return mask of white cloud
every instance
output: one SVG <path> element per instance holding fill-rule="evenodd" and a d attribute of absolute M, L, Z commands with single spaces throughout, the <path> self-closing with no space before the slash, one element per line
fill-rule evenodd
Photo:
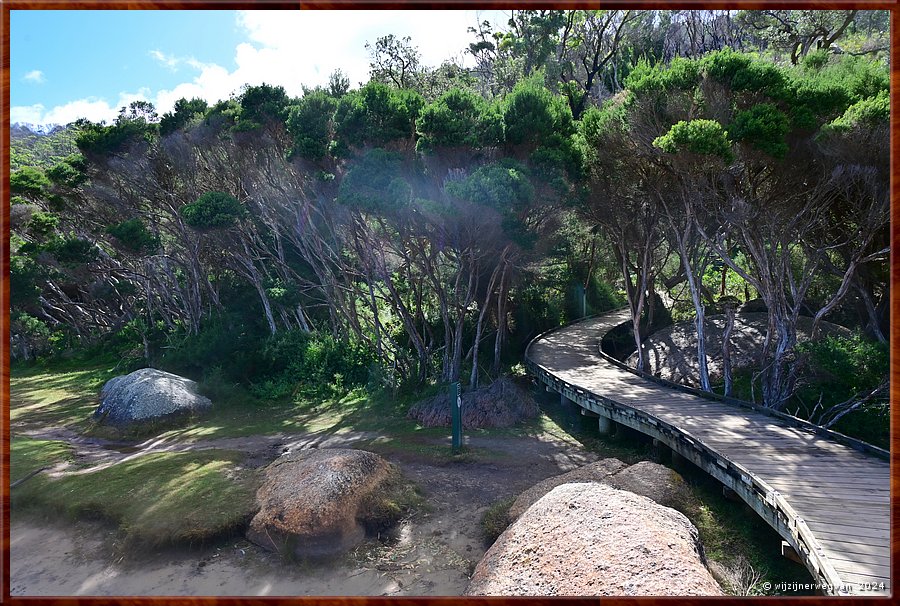
<path fill-rule="evenodd" d="M 41 124 L 43 119 L 44 107 L 41 103 L 29 106 L 18 106 L 10 108 L 10 124 L 20 123 Z"/>
<path fill-rule="evenodd" d="M 32 70 L 23 76 L 23 80 L 33 83 L 40 84 L 44 83 L 46 80 L 44 74 L 41 70 Z"/>
<path fill-rule="evenodd" d="M 241 11 L 238 16 L 238 23 L 246 29 L 251 41 L 260 48 L 246 45 L 255 51 L 238 55 L 238 70 L 248 77 L 258 74 L 268 75 L 272 83 L 284 85 L 290 94 L 299 94 L 301 82 L 307 85 L 325 84 L 330 73 L 339 68 L 348 75 L 353 86 L 368 80 L 369 57 L 365 47 L 366 42 L 374 43 L 378 37 L 391 34 L 401 38 L 409 35 L 412 44 L 421 52 L 423 65 L 436 66 L 447 60 L 461 55 L 471 40 L 466 28 L 475 25 L 483 15 L 474 11 L 391 11 L 372 10 L 364 11 Z M 280 72 L 279 67 L 288 69 Z"/>
<path fill-rule="evenodd" d="M 325 85 L 334 69 L 342 69 L 354 87 L 368 80 L 369 57 L 364 44 L 387 34 L 411 37 L 411 44 L 419 49 L 423 65 L 436 66 L 451 58 L 460 58 L 472 38 L 466 29 L 487 18 L 497 23 L 505 20 L 501 11 L 324 11 L 238 11 L 237 24 L 246 32 L 247 40 L 235 48 L 234 58 L 235 68 L 231 70 L 214 63 L 202 63 L 191 57 L 177 57 L 155 49 L 148 54 L 169 69 L 176 70 L 182 63 L 198 71 L 193 79 L 166 90 L 151 91 L 144 88 L 136 93 L 121 93 L 118 103 L 111 105 L 104 99 L 90 98 L 73 101 L 45 112 L 43 105 L 11 107 L 12 121 L 65 124 L 81 117 L 96 121 L 114 119 L 120 107 L 137 99 L 153 101 L 159 114 L 170 111 L 178 99 L 198 97 L 211 103 L 227 98 L 245 84 L 255 85 L 264 83 L 283 86 L 289 95 L 300 96 L 303 86 Z M 19 121 L 16 116 L 29 117 Z"/>
<path fill-rule="evenodd" d="M 72 101 L 61 106 L 57 106 L 47 111 L 41 103 L 29 106 L 10 107 L 10 117 L 11 123 L 53 124 L 68 124 L 80 118 L 85 118 L 94 122 L 112 122 L 118 114 L 120 108 L 127 105 L 136 100 L 148 100 L 149 90 L 142 89 L 136 93 L 121 93 L 116 103 L 112 105 L 106 100 L 91 97 Z"/>
<path fill-rule="evenodd" d="M 163 65 L 163 66 L 172 71 L 177 71 L 178 64 L 183 60 L 173 55 L 168 55 L 157 49 L 149 51 L 149 55 Z"/>

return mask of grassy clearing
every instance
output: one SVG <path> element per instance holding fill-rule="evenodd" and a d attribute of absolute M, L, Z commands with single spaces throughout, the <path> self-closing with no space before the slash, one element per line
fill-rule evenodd
<path fill-rule="evenodd" d="M 19 438 L 13 438 L 10 444 L 10 480 L 12 484 L 39 469 L 46 468 L 65 461 L 71 461 L 73 457 L 72 448 L 65 442 L 49 440 L 39 440 Z"/>
<path fill-rule="evenodd" d="M 114 522 L 123 534 L 125 544 L 160 545 L 175 543 L 199 543 L 242 529 L 255 510 L 256 473 L 239 469 L 242 454 L 222 450 L 179 453 L 155 453 L 88 473 L 52 478 L 40 473 L 11 492 L 11 511 L 36 510 L 78 518 L 96 518 Z M 13 476 L 66 455 L 67 447 L 64 443 L 13 438 L 11 449 L 11 465 Z"/>
<path fill-rule="evenodd" d="M 41 427 L 66 427 L 79 431 L 85 431 L 92 425 L 90 418 L 97 406 L 97 395 L 105 382 L 117 374 L 110 365 L 96 365 L 74 369 L 71 364 L 55 366 L 51 369 L 40 367 L 11 367 L 10 392 L 10 420 L 14 429 L 27 429 Z"/>

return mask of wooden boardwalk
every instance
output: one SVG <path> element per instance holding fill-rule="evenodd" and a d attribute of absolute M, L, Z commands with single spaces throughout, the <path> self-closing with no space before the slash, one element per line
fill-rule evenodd
<path fill-rule="evenodd" d="M 865 453 L 786 420 L 741 407 L 673 389 L 627 371 L 598 354 L 599 340 L 612 328 L 629 320 L 628 311 L 618 311 L 570 325 L 535 338 L 526 352 L 526 365 L 539 380 L 585 409 L 622 424 L 657 438 L 734 490 L 790 543 L 828 595 L 890 595 L 890 461 Z"/>

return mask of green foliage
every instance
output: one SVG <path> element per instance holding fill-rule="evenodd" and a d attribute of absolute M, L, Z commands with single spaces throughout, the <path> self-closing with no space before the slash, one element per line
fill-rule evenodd
<path fill-rule="evenodd" d="M 754 147 L 775 158 L 783 158 L 788 151 L 788 147 L 785 138 L 789 130 L 789 121 L 787 116 L 775 106 L 771 104 L 759 104 L 752 106 L 749 110 L 737 112 L 733 121 L 729 126 L 729 132 L 734 141 L 742 141 Z"/>
<path fill-rule="evenodd" d="M 404 175 L 402 157 L 397 153 L 378 148 L 372 150 L 352 165 L 340 185 L 338 199 L 340 203 L 370 211 L 374 211 L 404 208 L 411 201 L 412 189 Z"/>
<path fill-rule="evenodd" d="M 820 78 L 806 78 L 796 80 L 790 84 L 785 95 L 785 99 L 789 107 L 794 127 L 806 130 L 813 130 L 845 107 L 849 101 L 848 91 L 838 83 Z"/>
<path fill-rule="evenodd" d="M 218 102 L 208 109 L 206 116 L 206 124 L 213 126 L 233 126 L 237 121 L 241 113 L 241 107 L 238 101 L 234 99 L 226 99 Z"/>
<path fill-rule="evenodd" d="M 123 150 L 127 144 L 142 140 L 148 140 L 156 131 L 156 126 L 143 120 L 129 120 L 125 119 L 108 126 L 101 124 L 86 122 L 81 123 L 79 133 L 76 138 L 76 145 L 83 154 L 91 156 L 104 157 L 114 154 Z"/>
<path fill-rule="evenodd" d="M 12 255 L 10 259 L 10 307 L 20 309 L 36 305 L 41 291 L 40 285 L 46 277 L 46 269 L 29 256 L 19 255 Z"/>
<path fill-rule="evenodd" d="M 709 77 L 729 87 L 734 91 L 764 92 L 770 96 L 778 95 L 783 89 L 787 82 L 786 76 L 776 65 L 747 54 L 737 52 L 730 48 L 726 48 L 707 55 L 700 60 L 701 66 Z"/>
<path fill-rule="evenodd" d="M 396 89 L 375 81 L 369 83 L 358 91 L 349 93 L 339 100 L 335 115 L 335 129 L 337 134 L 344 143 L 351 146 L 360 146 L 365 144 L 380 146 L 397 139 L 411 139 L 415 131 L 415 122 L 424 104 L 424 99 L 415 91 Z"/>
<path fill-rule="evenodd" d="M 437 100 L 423 108 L 416 123 L 418 136 L 417 151 L 430 151 L 437 147 L 462 147 L 477 148 L 496 145 L 503 140 L 503 130 L 502 117 L 496 112 L 494 107 L 487 104 L 482 97 L 469 90 L 454 88 L 441 95 Z"/>
<path fill-rule="evenodd" d="M 890 77 L 887 67 L 884 63 L 871 60 L 865 57 L 858 57 L 848 56 L 833 64 L 830 64 L 819 73 L 820 78 L 837 84 L 847 91 L 851 104 L 864 99 L 877 96 L 881 93 L 887 93 L 890 88 Z"/>
<path fill-rule="evenodd" d="M 375 362 L 372 351 L 361 343 L 339 340 L 326 333 L 293 330 L 278 333 L 267 340 L 261 349 L 260 360 L 265 371 L 250 390 L 260 398 L 279 399 L 296 393 L 300 390 L 315 393 L 331 390 L 339 393 L 355 387 L 365 386 L 369 380 L 369 369 Z"/>
<path fill-rule="evenodd" d="M 686 91 L 694 89 L 698 85 L 700 77 L 700 64 L 694 60 L 676 57 L 667 65 L 660 63 L 653 65 L 645 59 L 640 60 L 625 80 L 625 87 L 633 94 L 639 97 L 659 96 L 669 91 L 678 90 Z"/>
<path fill-rule="evenodd" d="M 205 100 L 198 98 L 194 98 L 190 100 L 182 98 L 176 101 L 172 112 L 168 112 L 163 115 L 160 121 L 160 134 L 164 136 L 183 128 L 192 121 L 195 117 L 204 115 L 208 109 L 208 105 Z"/>
<path fill-rule="evenodd" d="M 626 104 L 617 99 L 611 99 L 604 103 L 600 108 L 590 107 L 583 113 L 579 125 L 579 135 L 585 152 L 592 152 L 602 149 L 605 140 L 611 133 L 624 133 L 627 125 L 627 111 Z"/>
<path fill-rule="evenodd" d="M 30 166 L 26 166 L 16 171 L 10 175 L 10 189 L 11 193 L 24 195 L 33 198 L 40 198 L 44 192 L 44 190 L 50 186 L 50 181 L 41 170 Z"/>
<path fill-rule="evenodd" d="M 70 188 L 74 188 L 84 183 L 87 179 L 86 171 L 87 167 L 86 161 L 83 155 L 75 153 L 68 156 L 63 161 L 56 164 L 51 168 L 47 170 L 46 175 L 54 184 Z"/>
<path fill-rule="evenodd" d="M 245 381 L 259 371 L 259 359 L 258 352 L 260 340 L 255 330 L 235 316 L 213 316 L 204 321 L 197 335 L 184 335 L 179 342 L 172 338 L 173 345 L 168 348 L 158 364 L 161 369 L 188 376 L 199 377 L 213 368 L 219 368 L 230 381 Z"/>
<path fill-rule="evenodd" d="M 108 227 L 106 232 L 116 238 L 121 246 L 134 252 L 151 252 L 157 249 L 160 245 L 160 241 L 159 237 L 151 233 L 146 227 L 140 218 L 133 218 Z"/>
<path fill-rule="evenodd" d="M 497 163 L 483 166 L 463 181 L 454 181 L 447 184 L 446 190 L 450 195 L 496 209 L 502 213 L 516 212 L 528 206 L 534 198 L 534 188 L 530 182 L 525 167 L 511 159 Z"/>
<path fill-rule="evenodd" d="M 77 125 L 70 125 L 65 127 L 56 129 L 50 133 L 43 135 L 13 128 L 10 133 L 10 171 L 14 172 L 25 166 L 31 166 L 45 170 L 64 159 L 69 155 L 77 151 L 75 141 L 78 131 Z"/>
<path fill-rule="evenodd" d="M 76 265 L 92 262 L 98 255 L 98 251 L 96 245 L 91 241 L 75 237 L 70 237 L 66 238 L 54 238 L 43 248 L 47 251 L 53 254 L 59 262 L 65 265 Z"/>
<path fill-rule="evenodd" d="M 195 202 L 182 206 L 181 213 L 186 223 L 195 229 L 203 230 L 229 227 L 243 217 L 246 211 L 239 201 L 229 194 L 222 192 L 211 191 L 201 195 Z"/>
<path fill-rule="evenodd" d="M 881 95 L 886 95 L 889 89 L 889 80 L 887 68 L 878 62 L 859 57 L 849 56 L 828 64 L 817 70 L 802 69 L 790 72 L 792 79 L 783 97 L 783 101 L 790 109 L 796 127 L 811 130 L 840 116 L 849 106 L 871 98 L 877 98 Z"/>
<path fill-rule="evenodd" d="M 283 121 L 286 117 L 287 107 L 290 101 L 283 87 L 269 85 L 264 83 L 256 86 L 245 86 L 239 96 L 240 111 L 239 118 L 233 129 L 241 131 L 253 130 L 271 122 Z"/>
<path fill-rule="evenodd" d="M 823 133 L 829 135 L 845 135 L 860 127 L 871 128 L 881 125 L 888 125 L 890 117 L 890 99 L 887 91 L 882 91 L 877 96 L 864 99 L 848 107 L 844 114 L 834 120 L 823 128 Z"/>
<path fill-rule="evenodd" d="M 539 144 L 551 135 L 568 137 L 574 134 L 575 128 L 570 107 L 564 97 L 554 95 L 544 86 L 541 78 L 534 77 L 519 82 L 505 100 L 503 106 L 503 119 L 507 143 L 512 145 Z"/>
<path fill-rule="evenodd" d="M 866 394 L 875 388 L 888 376 L 890 357 L 889 347 L 885 344 L 871 341 L 857 333 L 849 337 L 829 336 L 822 339 L 798 345 L 798 351 L 806 356 L 807 363 L 798 383 L 801 387 L 798 394 L 808 413 L 814 403 L 820 401 L 822 406 L 821 412 L 849 399 Z M 889 441 L 890 413 L 887 400 L 876 399 L 859 409 L 845 416 L 834 426 L 835 430 L 886 448 Z"/>
<path fill-rule="evenodd" d="M 817 71 L 823 68 L 828 62 L 829 54 L 827 50 L 821 49 L 820 49 L 809 52 L 802 60 L 802 64 L 805 70 L 810 71 Z"/>
<path fill-rule="evenodd" d="M 51 213 L 38 211 L 33 214 L 28 225 L 29 231 L 35 236 L 40 239 L 46 238 L 55 231 L 59 224 L 59 217 Z"/>
<path fill-rule="evenodd" d="M 869 340 L 858 333 L 848 337 L 828 336 L 819 340 L 802 343 L 797 347 L 800 352 L 809 354 L 811 365 L 814 371 L 825 379 L 823 389 L 833 404 L 846 399 L 855 394 L 875 388 L 888 373 L 889 357 L 888 345 Z"/>
<path fill-rule="evenodd" d="M 54 340 L 54 335 L 46 323 L 37 318 L 24 312 L 11 314 L 10 330 L 11 334 L 11 349 L 15 352 L 16 348 L 21 356 L 33 359 L 44 356 L 52 352 L 52 347 Z"/>
<path fill-rule="evenodd" d="M 529 158 L 529 164 L 532 169 L 532 174 L 535 179 L 551 185 L 561 194 L 567 191 L 569 184 L 567 178 L 572 181 L 576 181 L 582 176 L 583 168 L 583 159 L 581 151 L 572 138 L 564 138 L 554 135 L 533 151 Z"/>
<path fill-rule="evenodd" d="M 326 155 L 331 138 L 332 121 L 337 105 L 336 99 L 322 91 L 313 91 L 303 96 L 299 103 L 288 108 L 286 125 L 289 133 L 293 138 L 293 147 L 291 153 L 312 160 L 320 160 Z"/>
<path fill-rule="evenodd" d="M 728 132 L 724 130 L 721 124 L 714 120 L 699 119 L 688 121 L 681 121 L 672 126 L 666 134 L 653 140 L 653 145 L 668 153 L 677 153 L 685 151 L 697 154 L 714 156 L 722 159 L 726 162 L 731 162 L 733 158 Z"/>

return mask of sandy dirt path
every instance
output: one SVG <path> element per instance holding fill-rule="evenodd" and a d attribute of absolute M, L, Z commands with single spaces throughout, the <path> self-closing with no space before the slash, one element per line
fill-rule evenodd
<path fill-rule="evenodd" d="M 430 507 L 402 523 L 393 539 L 384 542 L 373 538 L 346 556 L 327 562 L 286 562 L 238 537 L 200 548 L 163 549 L 151 552 L 124 553 L 117 547 L 115 530 L 94 521 L 69 524 L 17 516 L 11 526 L 11 594 L 16 596 L 67 595 L 211 595 L 284 596 L 325 595 L 461 595 L 472 571 L 486 549 L 479 521 L 489 506 L 498 500 L 513 496 L 542 479 L 596 460 L 597 456 L 581 449 L 577 444 L 548 436 L 526 437 L 471 437 L 466 439 L 469 447 L 490 451 L 491 455 L 480 460 L 438 463 L 413 453 L 402 452 L 386 455 L 409 478 L 418 483 Z M 285 447 L 330 446 L 318 436 L 272 436 L 246 439 L 247 443 L 194 443 L 194 447 L 223 447 L 243 450 L 258 465 L 276 457 Z M 98 466 L 137 454 L 97 455 Z M 78 448 L 87 456 L 98 449 L 81 443 Z M 449 441 L 435 440 L 434 448 L 449 448 Z M 350 435 L 340 438 L 341 446 L 351 445 Z M 368 435 L 354 438 L 372 440 Z"/>

